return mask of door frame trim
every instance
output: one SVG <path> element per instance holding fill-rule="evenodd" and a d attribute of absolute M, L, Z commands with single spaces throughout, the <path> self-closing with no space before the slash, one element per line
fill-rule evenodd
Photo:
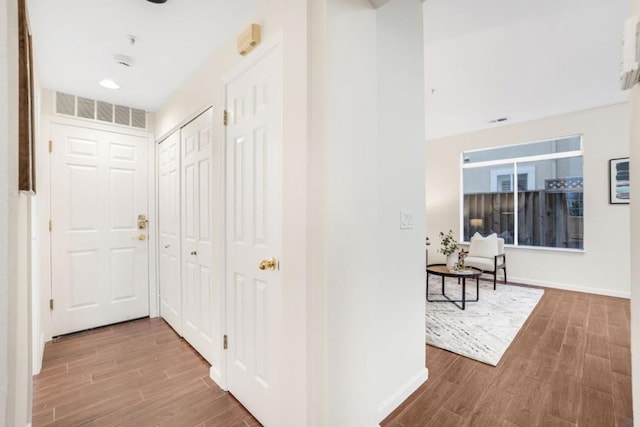
<path fill-rule="evenodd" d="M 41 118 L 40 164 L 38 168 L 39 176 L 48 177 L 46 185 L 39 185 L 38 198 L 37 226 L 39 231 L 40 287 L 41 302 L 52 298 L 52 292 L 51 247 L 52 241 L 48 226 L 51 215 L 51 159 L 48 149 L 48 143 L 52 138 L 51 129 L 53 124 L 110 132 L 114 132 L 132 136 L 146 138 L 148 145 L 147 172 L 147 208 L 149 224 L 156 224 L 156 212 L 154 208 L 156 204 L 155 166 L 154 162 L 156 149 L 152 132 L 92 122 L 56 115 L 44 114 Z M 149 317 L 158 317 L 158 297 L 156 267 L 156 253 L 154 249 L 157 245 L 156 241 L 155 226 L 149 225 L 148 230 L 148 276 L 149 298 Z M 52 319 L 49 311 L 49 316 L 40 316 L 40 330 L 42 338 L 45 342 L 52 340 Z M 54 150 L 56 149 L 54 140 Z"/>

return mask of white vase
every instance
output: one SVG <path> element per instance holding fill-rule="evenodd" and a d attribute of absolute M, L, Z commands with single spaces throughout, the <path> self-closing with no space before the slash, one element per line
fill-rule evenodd
<path fill-rule="evenodd" d="M 454 270 L 455 266 L 458 262 L 459 256 L 458 252 L 455 252 L 446 256 L 446 267 L 450 270 Z"/>

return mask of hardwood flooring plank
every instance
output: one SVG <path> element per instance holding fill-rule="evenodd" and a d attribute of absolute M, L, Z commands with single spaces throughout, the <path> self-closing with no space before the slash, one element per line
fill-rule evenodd
<path fill-rule="evenodd" d="M 550 403 L 551 391 L 551 385 L 534 379 L 530 379 L 523 383 L 523 388 L 513 398 L 505 414 L 505 418 L 517 425 L 524 426 L 535 426 L 539 424 Z"/>
<path fill-rule="evenodd" d="M 615 426 L 614 405 L 612 395 L 600 392 L 589 387 L 583 387 L 582 394 L 582 409 L 579 423 L 580 427 L 604 427 Z"/>
<path fill-rule="evenodd" d="M 622 417 L 620 416 L 616 416 L 616 427 L 634 427 L 633 423 L 633 419 Z"/>
<path fill-rule="evenodd" d="M 464 423 L 464 419 L 458 415 L 444 408 L 440 408 L 436 413 L 430 422 L 425 425 L 425 427 L 455 427 L 460 426 Z"/>
<path fill-rule="evenodd" d="M 607 336 L 589 333 L 587 335 L 586 349 L 586 353 L 592 355 L 597 356 L 603 358 L 609 359 L 609 341 Z"/>
<path fill-rule="evenodd" d="M 465 418 L 470 417 L 477 402 L 481 397 L 486 388 L 491 382 L 492 376 L 483 372 L 475 370 L 467 376 L 464 385 L 456 394 L 451 396 L 445 403 L 444 407 L 457 414 Z"/>
<path fill-rule="evenodd" d="M 625 375 L 631 375 L 631 355 L 629 347 L 621 347 L 616 345 L 610 344 L 609 346 L 611 366 L 612 372 L 614 372 Z"/>
<path fill-rule="evenodd" d="M 588 312 L 588 304 L 576 301 L 573 305 L 572 311 L 569 319 L 568 326 L 576 326 L 587 329 L 587 323 L 588 317 L 584 314 Z"/>
<path fill-rule="evenodd" d="M 417 399 L 415 404 L 411 405 L 407 408 L 395 418 L 400 422 L 406 426 L 421 426 L 430 421 L 440 407 L 453 395 L 459 392 L 459 386 L 443 379 L 439 378 L 434 380 L 428 380 L 428 382 L 433 381 L 430 388 L 424 391 L 421 396 Z"/>
<path fill-rule="evenodd" d="M 465 383 L 469 375 L 473 372 L 475 367 L 480 363 L 474 360 L 464 357 L 458 357 L 442 374 L 442 378 L 452 383 L 460 385 Z"/>
<path fill-rule="evenodd" d="M 528 377 L 551 384 L 556 376 L 557 356 L 546 354 L 543 352 L 537 352 L 532 358 L 525 372 L 526 376 L 521 372 L 517 373 L 522 380 L 527 377 Z"/>
<path fill-rule="evenodd" d="M 504 363 L 505 368 L 494 383 L 495 387 L 501 390 L 511 393 L 515 393 L 520 389 L 520 385 L 525 378 L 522 374 L 527 371 L 531 362 L 529 360 L 519 357 L 515 357 L 515 358 Z"/>
<path fill-rule="evenodd" d="M 559 372 L 556 372 L 551 388 L 551 399 L 548 413 L 553 416 L 566 420 L 572 423 L 577 423 L 580 417 L 582 390 L 582 386 L 581 379 L 577 377 Z"/>
<path fill-rule="evenodd" d="M 609 342 L 611 344 L 616 345 L 621 347 L 630 348 L 630 333 L 628 328 L 624 328 L 611 325 L 610 324 L 608 328 Z"/>
<path fill-rule="evenodd" d="M 610 394 L 612 393 L 612 388 L 611 365 L 609 360 L 586 353 L 585 357 L 583 373 L 582 377 L 584 386 Z"/>
<path fill-rule="evenodd" d="M 545 413 L 543 417 L 542 424 L 540 424 L 544 427 L 576 427 L 577 424 L 565 420 L 561 418 L 555 416 L 548 413 Z"/>
<path fill-rule="evenodd" d="M 616 415 L 626 418 L 633 418 L 632 390 L 631 377 L 627 375 L 622 375 L 617 373 L 613 373 L 613 384 L 614 410 Z"/>
<path fill-rule="evenodd" d="M 563 344 L 557 359 L 556 370 L 573 376 L 582 377 L 585 355 L 584 348 Z"/>
<path fill-rule="evenodd" d="M 469 416 L 465 425 L 471 427 L 495 427 L 503 418 L 505 412 L 514 395 L 496 387 L 492 386 L 486 389 L 476 403 L 471 414 Z"/>

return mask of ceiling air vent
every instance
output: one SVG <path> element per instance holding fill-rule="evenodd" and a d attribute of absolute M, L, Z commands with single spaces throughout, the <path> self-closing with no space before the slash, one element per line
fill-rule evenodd
<path fill-rule="evenodd" d="M 70 95 L 65 93 L 57 92 L 56 97 L 56 113 L 61 114 L 75 116 L 75 95 Z"/>
<path fill-rule="evenodd" d="M 101 101 L 97 101 L 97 120 L 106 122 L 113 123 L 113 104 Z"/>
<path fill-rule="evenodd" d="M 95 100 L 59 92 L 55 92 L 55 113 L 58 114 L 96 121 L 104 123 L 109 123 L 142 129 L 147 129 L 147 112 L 142 110 Z"/>
<path fill-rule="evenodd" d="M 131 126 L 138 128 L 145 129 L 146 129 L 146 112 L 143 110 L 137 109 L 133 109 L 132 107 L 131 112 Z"/>
<path fill-rule="evenodd" d="M 115 105 L 115 123 L 117 124 L 129 126 L 130 124 L 130 108 L 125 106 Z"/>
<path fill-rule="evenodd" d="M 90 99 L 81 97 L 77 97 L 77 116 L 82 118 L 91 119 L 95 119 L 95 100 Z"/>

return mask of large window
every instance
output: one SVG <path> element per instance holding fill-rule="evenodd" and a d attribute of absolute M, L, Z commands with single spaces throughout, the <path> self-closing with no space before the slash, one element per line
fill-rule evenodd
<path fill-rule="evenodd" d="M 581 136 L 572 136 L 552 140 L 472 151 L 462 153 L 463 196 L 462 205 L 462 235 L 466 242 L 476 232 L 486 235 L 494 233 L 505 239 L 505 243 L 518 246 L 577 249 L 583 249 L 583 157 Z"/>

